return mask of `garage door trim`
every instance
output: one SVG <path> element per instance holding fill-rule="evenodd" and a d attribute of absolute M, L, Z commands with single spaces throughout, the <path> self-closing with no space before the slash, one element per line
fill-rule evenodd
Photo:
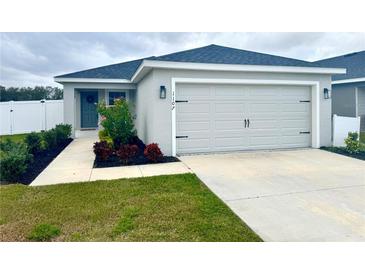
<path fill-rule="evenodd" d="M 311 102 L 312 106 L 312 148 L 320 148 L 320 133 L 319 126 L 320 116 L 319 105 L 320 101 L 319 82 L 317 81 L 308 81 L 286 80 L 275 80 L 253 79 L 226 79 L 192 78 L 171 78 L 172 102 L 172 106 L 171 110 L 172 120 L 172 130 L 171 134 L 172 140 L 172 155 L 176 157 L 176 84 L 180 83 L 203 84 L 231 84 L 274 85 L 286 85 L 307 86 L 311 87 L 312 94 L 312 98 Z"/>

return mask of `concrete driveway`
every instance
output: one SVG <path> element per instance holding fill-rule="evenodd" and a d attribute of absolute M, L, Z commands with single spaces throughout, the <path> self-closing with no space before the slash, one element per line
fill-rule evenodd
<path fill-rule="evenodd" d="M 180 157 L 216 195 L 220 197 L 229 207 L 266 241 L 365 241 L 365 162 L 355 159 L 316 149 L 301 149 L 303 150 L 255 152 L 185 156 Z"/>

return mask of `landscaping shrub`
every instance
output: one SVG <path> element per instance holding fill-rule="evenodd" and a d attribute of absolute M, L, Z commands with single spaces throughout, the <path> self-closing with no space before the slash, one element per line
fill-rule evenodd
<path fill-rule="evenodd" d="M 146 146 L 143 142 L 143 141 L 138 138 L 139 137 L 135 135 L 130 138 L 129 137 L 128 144 L 133 145 L 137 145 L 140 150 L 143 151 L 145 150 Z"/>
<path fill-rule="evenodd" d="M 61 232 L 59 228 L 55 226 L 48 224 L 40 224 L 34 227 L 34 228 L 28 237 L 29 240 L 36 241 L 49 241 L 53 238 L 59 236 Z"/>
<path fill-rule="evenodd" d="M 11 149 L 14 145 L 16 142 L 11 140 L 10 138 L 6 138 L 4 141 L 0 141 L 0 150 L 3 151 L 7 151 Z"/>
<path fill-rule="evenodd" d="M 360 151 L 361 145 L 359 140 L 359 136 L 357 132 L 349 132 L 348 135 L 349 136 L 345 139 L 346 149 L 350 154 L 358 154 Z"/>
<path fill-rule="evenodd" d="M 31 132 L 30 134 L 26 135 L 25 140 L 25 142 L 28 148 L 29 152 L 35 155 L 42 151 L 42 139 L 40 134 L 35 132 Z"/>
<path fill-rule="evenodd" d="M 27 146 L 23 143 L 17 143 L 8 139 L 1 144 L 0 159 L 0 181 L 15 181 L 27 170 L 28 166 L 32 159 L 32 154 L 29 153 Z"/>
<path fill-rule="evenodd" d="M 55 126 L 55 131 L 57 143 L 60 144 L 64 143 L 65 141 L 71 137 L 72 126 L 68 124 L 59 124 Z"/>
<path fill-rule="evenodd" d="M 125 100 L 121 99 L 115 99 L 113 107 L 107 107 L 104 101 L 99 103 L 97 109 L 99 114 L 103 116 L 101 123 L 105 131 L 106 135 L 110 137 L 113 141 L 114 147 L 117 148 L 122 144 L 126 144 L 129 138 L 135 135 L 134 126 L 132 116 L 130 112 L 128 104 Z"/>
<path fill-rule="evenodd" d="M 113 151 L 110 145 L 106 141 L 102 141 L 100 142 L 96 142 L 93 147 L 96 157 L 104 161 L 106 160 L 112 155 Z"/>
<path fill-rule="evenodd" d="M 137 155 L 139 149 L 137 145 L 132 145 L 126 144 L 128 145 L 121 145 L 119 149 L 116 152 L 117 155 L 122 162 L 126 164 L 134 157 Z"/>
<path fill-rule="evenodd" d="M 57 147 L 57 137 L 56 130 L 54 129 L 49 129 L 51 130 L 43 131 L 41 134 L 43 139 L 45 143 L 46 149 L 52 149 L 56 147 Z"/>
<path fill-rule="evenodd" d="M 108 144 L 113 145 L 113 141 L 111 137 L 107 135 L 106 131 L 104 130 L 99 130 L 98 134 L 100 142 L 101 141 L 106 141 Z"/>
<path fill-rule="evenodd" d="M 160 149 L 157 143 L 152 143 L 148 145 L 147 145 L 144 151 L 144 156 L 149 160 L 153 162 L 158 162 L 163 156 L 163 154 Z"/>

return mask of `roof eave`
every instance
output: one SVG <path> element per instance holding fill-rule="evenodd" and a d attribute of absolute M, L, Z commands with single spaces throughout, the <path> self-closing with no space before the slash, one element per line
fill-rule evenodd
<path fill-rule="evenodd" d="M 226 64 L 197 63 L 185 62 L 162 61 L 148 60 L 144 60 L 138 68 L 134 74 L 131 79 L 132 82 L 139 82 L 152 68 L 171 69 L 198 70 L 223 71 L 236 71 L 259 72 L 288 73 L 294 73 L 317 74 L 327 74 L 331 75 L 338 74 L 346 74 L 346 68 L 336 68 L 314 67 L 285 66 L 261 65 L 248 65 Z"/>
<path fill-rule="evenodd" d="M 338 80 L 332 81 L 332 83 L 333 85 L 340 84 L 352 83 L 361 82 L 365 82 L 365 77 L 360 77 L 362 78 L 356 78 L 348 79 Z"/>
<path fill-rule="evenodd" d="M 61 84 L 64 83 L 116 83 L 120 84 L 121 83 L 132 84 L 132 81 L 128 79 L 116 79 L 96 78 L 83 78 L 63 77 L 54 77 L 54 81 Z"/>

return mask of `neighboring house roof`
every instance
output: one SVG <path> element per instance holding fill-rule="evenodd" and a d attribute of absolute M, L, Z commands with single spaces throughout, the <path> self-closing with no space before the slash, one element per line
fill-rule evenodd
<path fill-rule="evenodd" d="M 365 78 L 365 51 L 361 51 L 359 52 L 355 52 L 340 56 L 330 58 L 321 60 L 314 62 L 315 63 L 324 66 L 332 67 L 337 68 L 344 68 L 348 69 L 346 74 L 333 75 L 332 78 L 333 81 L 338 81 L 350 79 Z"/>
<path fill-rule="evenodd" d="M 109 79 L 126 79 L 130 80 L 141 64 L 143 60 L 165 61 L 178 62 L 204 63 L 211 64 L 225 64 L 248 65 L 282 66 L 307 67 L 322 67 L 321 64 L 267 54 L 244 50 L 215 45 L 207 46 L 156 57 L 152 57 L 95 68 L 57 76 L 55 78 L 86 78 Z"/>

